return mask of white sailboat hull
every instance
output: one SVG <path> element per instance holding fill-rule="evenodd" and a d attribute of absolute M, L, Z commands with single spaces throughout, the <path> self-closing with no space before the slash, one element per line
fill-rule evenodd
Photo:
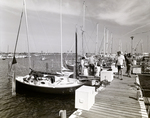
<path fill-rule="evenodd" d="M 70 94 L 74 93 L 76 89 L 83 85 L 83 83 L 79 82 L 77 79 L 69 78 L 63 76 L 61 77 L 56 77 L 55 75 L 55 80 L 53 80 L 53 83 L 51 78 L 49 78 L 43 77 L 39 79 L 41 80 L 34 80 L 34 78 L 32 78 L 28 81 L 24 81 L 30 76 L 26 76 L 22 77 L 17 77 L 16 80 L 16 89 L 18 90 L 22 90 L 20 91 L 24 90 L 22 89 L 36 92 L 44 93 L 55 94 Z"/>

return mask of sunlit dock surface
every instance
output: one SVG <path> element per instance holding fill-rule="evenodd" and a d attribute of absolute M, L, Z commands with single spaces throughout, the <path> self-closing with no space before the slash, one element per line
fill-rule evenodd
<path fill-rule="evenodd" d="M 70 118 L 148 118 L 144 101 L 141 101 L 137 100 L 137 89 L 134 83 L 135 81 L 135 75 L 132 75 L 132 78 L 130 78 L 125 76 L 124 75 L 123 80 L 121 80 L 115 77 L 113 81 L 108 85 L 105 87 L 100 91 L 98 93 L 95 98 L 95 104 L 91 107 L 89 111 L 82 110 L 78 110 L 71 115 Z"/>

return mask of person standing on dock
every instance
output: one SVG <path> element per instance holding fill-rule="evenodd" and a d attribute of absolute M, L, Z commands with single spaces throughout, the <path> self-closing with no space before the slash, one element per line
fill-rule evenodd
<path fill-rule="evenodd" d="M 133 65 L 136 65 L 137 61 L 136 60 L 136 56 L 133 56 Z"/>
<path fill-rule="evenodd" d="M 84 64 L 87 68 L 89 64 L 88 63 L 89 58 L 87 53 L 85 53 L 84 58 L 85 58 L 84 60 Z"/>
<path fill-rule="evenodd" d="M 96 67 L 96 71 L 95 76 L 100 76 L 100 75 L 102 68 L 102 61 L 100 57 L 99 60 L 98 58 L 95 66 Z"/>
<path fill-rule="evenodd" d="M 126 68 L 127 66 L 127 55 L 129 54 L 125 53 L 124 55 L 126 64 Z M 127 67 L 125 73 L 127 74 Z"/>
<path fill-rule="evenodd" d="M 126 59 L 127 71 L 127 76 L 130 77 L 131 77 L 131 73 L 133 62 L 132 56 L 131 53 L 128 53 Z"/>
<path fill-rule="evenodd" d="M 118 79 L 119 77 L 121 81 L 123 78 L 123 74 L 122 70 L 124 66 L 125 68 L 125 58 L 121 53 L 121 51 L 118 51 L 117 53 L 116 62 L 115 66 L 118 68 Z M 120 78 L 120 76 L 121 76 L 121 77 Z"/>
<path fill-rule="evenodd" d="M 85 58 L 86 57 L 82 57 L 81 60 L 80 64 L 81 66 L 81 75 L 83 75 L 84 70 Z"/>
<path fill-rule="evenodd" d="M 89 59 L 89 64 L 90 74 L 94 76 L 95 70 L 94 72 L 95 64 L 95 59 L 93 54 Z"/>

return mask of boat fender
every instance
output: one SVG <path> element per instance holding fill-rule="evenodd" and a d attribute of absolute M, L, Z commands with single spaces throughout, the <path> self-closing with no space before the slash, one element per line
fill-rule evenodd
<path fill-rule="evenodd" d="M 59 112 L 59 116 L 61 116 L 61 118 L 66 118 L 66 110 L 60 110 Z"/>

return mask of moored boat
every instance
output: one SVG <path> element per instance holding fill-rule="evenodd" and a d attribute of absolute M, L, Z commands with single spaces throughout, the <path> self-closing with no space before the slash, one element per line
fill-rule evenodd
<path fill-rule="evenodd" d="M 35 71 L 31 69 L 31 71 L 28 75 L 24 76 L 17 77 L 15 78 L 16 84 L 16 90 L 19 91 L 19 90 L 23 91 L 25 90 L 39 92 L 43 93 L 58 94 L 69 94 L 74 93 L 76 89 L 86 83 L 86 82 L 86 80 L 82 80 L 80 81 L 77 76 L 77 32 L 76 30 L 75 36 L 76 48 L 76 64 L 75 62 L 76 71 L 74 73 L 66 70 L 66 68 L 64 72 L 61 68 L 61 70 L 60 74 L 56 74 L 41 72 Z M 16 49 L 15 47 L 14 55 L 12 63 L 13 64 L 17 63 L 15 56 Z M 29 67 L 31 67 L 31 63 L 29 50 L 28 49 L 29 61 Z M 62 60 L 62 48 L 61 51 L 61 67 L 63 67 Z M 17 46 L 18 36 L 17 38 L 16 44 Z M 26 21 L 26 25 L 28 25 L 27 23 Z M 26 28 L 28 28 L 27 26 Z M 23 12 L 22 13 L 23 15 Z M 18 32 L 19 34 L 19 31 Z"/>
<path fill-rule="evenodd" d="M 30 75 L 17 77 L 16 80 L 16 86 L 17 90 L 19 90 L 23 91 L 23 89 L 26 90 L 37 92 L 43 93 L 58 94 L 70 94 L 74 93 L 76 89 L 83 85 L 83 82 L 80 82 L 79 80 L 65 76 L 61 75 L 44 74 L 34 75 L 36 74 L 32 74 Z"/>
<path fill-rule="evenodd" d="M 46 59 L 43 55 L 41 58 L 41 61 L 47 60 Z"/>

